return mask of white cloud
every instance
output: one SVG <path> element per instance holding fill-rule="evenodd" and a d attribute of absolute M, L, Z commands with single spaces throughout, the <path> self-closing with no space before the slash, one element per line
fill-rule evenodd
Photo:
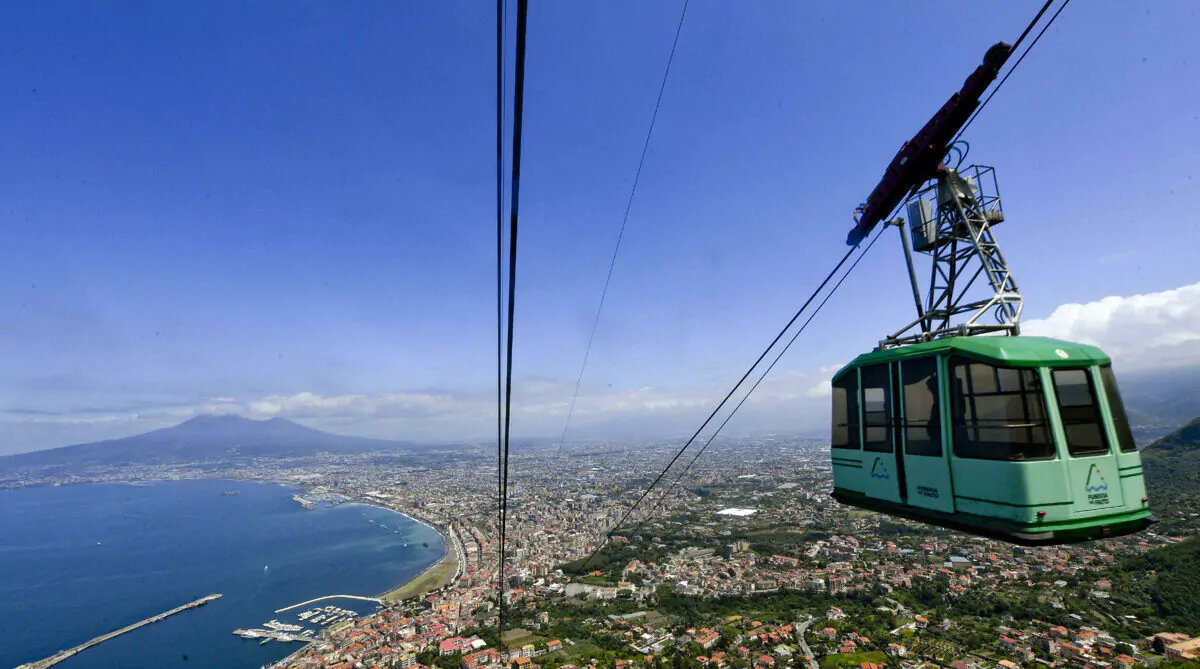
<path fill-rule="evenodd" d="M 452 409 L 457 402 L 453 396 L 421 393 L 391 393 L 372 396 L 358 394 L 325 396 L 310 392 L 303 392 L 288 396 L 273 395 L 247 403 L 248 414 L 258 417 L 288 416 L 293 417 L 346 417 L 350 416 L 425 417 L 436 415 Z"/>
<path fill-rule="evenodd" d="M 130 424 L 136 423 L 141 417 L 136 413 L 121 413 L 119 414 L 68 415 L 22 416 L 7 422 L 36 425 L 97 426 L 101 425 Z"/>
<path fill-rule="evenodd" d="M 1045 319 L 1026 321 L 1022 326 L 1022 334 L 1046 336 L 1099 346 L 1124 369 L 1148 369 L 1175 365 L 1200 363 L 1200 282 L 1168 291 L 1122 297 L 1113 295 L 1091 303 L 1061 305 Z"/>
<path fill-rule="evenodd" d="M 827 379 L 819 382 L 806 392 L 806 396 L 812 398 L 822 398 L 832 396 L 832 387 L 831 380 Z"/>
<path fill-rule="evenodd" d="M 832 378 L 834 374 L 844 366 L 844 364 L 837 364 L 820 367 L 818 374 L 821 380 L 806 392 L 806 396 L 810 398 L 828 398 L 832 396 Z"/>

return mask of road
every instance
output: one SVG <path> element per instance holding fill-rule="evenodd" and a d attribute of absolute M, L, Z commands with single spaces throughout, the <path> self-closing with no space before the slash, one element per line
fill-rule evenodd
<path fill-rule="evenodd" d="M 807 629 L 814 620 L 810 615 L 806 621 L 794 623 L 796 638 L 803 654 L 808 659 L 809 669 L 818 669 L 818 665 L 813 653 L 807 643 L 805 636 Z"/>
<path fill-rule="evenodd" d="M 889 597 L 883 597 L 884 600 L 890 602 L 896 606 L 895 615 L 899 616 L 903 616 L 907 615 L 912 612 L 901 603 Z"/>

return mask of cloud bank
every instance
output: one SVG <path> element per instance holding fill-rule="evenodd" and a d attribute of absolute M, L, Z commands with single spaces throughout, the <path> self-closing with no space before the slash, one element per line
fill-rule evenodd
<path fill-rule="evenodd" d="M 1200 364 L 1200 282 L 1168 291 L 1123 297 L 1112 296 L 1084 304 L 1063 304 L 1044 319 L 1027 321 L 1022 325 L 1022 334 L 1047 336 L 1099 346 L 1114 359 L 1114 364 L 1123 369 L 1140 371 Z"/>

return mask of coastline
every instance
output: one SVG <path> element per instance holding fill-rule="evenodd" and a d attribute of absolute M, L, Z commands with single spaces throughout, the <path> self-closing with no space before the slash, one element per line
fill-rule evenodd
<path fill-rule="evenodd" d="M 457 579 L 460 569 L 457 546 L 448 545 L 446 553 L 443 557 L 406 582 L 378 596 L 389 604 L 395 604 L 407 599 L 423 596 L 428 593 L 442 588 Z"/>
<path fill-rule="evenodd" d="M 377 507 L 403 516 L 432 529 L 442 537 L 447 551 L 442 557 L 411 578 L 393 588 L 378 595 L 385 607 L 396 605 L 407 599 L 419 597 L 444 587 L 458 578 L 462 570 L 463 561 L 458 558 L 464 553 L 456 537 L 449 527 L 444 529 L 425 519 L 366 500 L 353 500 L 345 504 L 358 504 Z M 270 666 L 275 667 L 288 665 L 291 661 L 305 652 L 320 639 L 313 639 Z"/>
<path fill-rule="evenodd" d="M 416 514 L 388 507 L 384 504 L 370 499 L 355 498 L 339 504 L 351 505 L 356 504 L 378 508 L 404 517 L 432 530 L 440 536 L 446 549 L 444 555 L 417 574 L 401 583 L 377 595 L 384 602 L 384 606 L 397 604 L 404 600 L 419 597 L 444 587 L 457 579 L 461 575 L 464 554 L 464 550 L 459 544 L 457 538 L 448 526 L 444 528 L 433 522 Z M 282 481 L 272 482 L 302 494 L 308 491 L 303 485 Z"/>
<path fill-rule="evenodd" d="M 459 557 L 463 551 L 449 526 L 444 528 L 426 519 L 407 512 L 394 509 L 372 501 L 357 499 L 346 503 L 373 506 L 396 513 L 433 530 L 442 538 L 445 548 L 445 554 L 413 577 L 377 596 L 388 604 L 394 604 L 410 598 L 419 597 L 444 587 L 458 578 L 461 571 L 461 561 Z"/>

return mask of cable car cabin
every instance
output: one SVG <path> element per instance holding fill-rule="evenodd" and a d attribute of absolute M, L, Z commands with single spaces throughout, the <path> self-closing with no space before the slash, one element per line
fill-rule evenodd
<path fill-rule="evenodd" d="M 832 457 L 835 499 L 846 504 L 1027 545 L 1065 543 L 1133 533 L 1152 523 L 1140 461 L 1114 377 L 1110 359 L 1096 347 L 1037 337 L 954 337 L 863 354 L 837 373 L 833 381 Z"/>

